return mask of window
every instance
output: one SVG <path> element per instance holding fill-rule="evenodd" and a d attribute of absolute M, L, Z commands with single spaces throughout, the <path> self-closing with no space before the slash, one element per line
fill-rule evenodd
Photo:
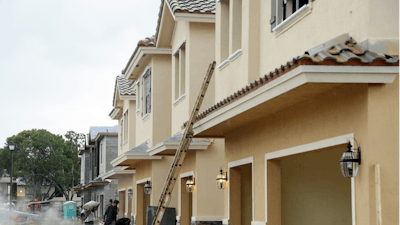
<path fill-rule="evenodd" d="M 175 99 L 177 99 L 184 94 L 185 94 L 185 79 L 186 75 L 185 74 L 186 60 L 185 45 L 185 41 L 183 41 L 173 55 L 174 59 L 175 80 L 174 85 L 175 83 L 174 95 Z"/>
<path fill-rule="evenodd" d="M 123 139 L 125 142 L 128 141 L 128 111 L 127 109 L 124 113 L 123 117 L 124 123 L 124 128 L 123 135 L 124 135 Z"/>
<path fill-rule="evenodd" d="M 142 117 L 143 117 L 151 112 L 151 70 L 150 68 L 146 70 L 146 71 L 142 78 Z"/>
<path fill-rule="evenodd" d="M 221 62 L 227 59 L 231 55 L 237 51 L 241 49 L 242 35 L 242 0 L 221 0 L 221 38 L 220 42 L 221 46 L 221 53 L 220 51 L 221 58 Z"/>
<path fill-rule="evenodd" d="M 123 126 L 124 128 L 124 121 L 122 118 L 120 124 L 121 124 L 120 127 L 120 133 L 121 139 L 120 137 L 121 142 L 120 145 L 122 149 L 122 145 L 124 141 L 123 136 L 124 138 L 124 134 L 123 130 L 124 132 Z"/>
<path fill-rule="evenodd" d="M 271 18 L 270 22 L 271 26 L 271 31 L 273 31 L 275 27 L 290 18 L 290 16 L 295 14 L 295 12 L 299 12 L 302 7 L 307 5 L 308 4 L 310 0 L 272 0 L 271 3 Z"/>

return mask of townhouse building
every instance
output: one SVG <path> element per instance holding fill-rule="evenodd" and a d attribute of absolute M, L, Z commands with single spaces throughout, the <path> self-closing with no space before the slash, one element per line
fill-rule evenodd
<path fill-rule="evenodd" d="M 80 147 L 78 153 L 78 159 L 81 165 L 81 179 L 80 184 L 74 187 L 73 191 L 80 195 L 82 205 L 90 201 L 96 201 L 101 203 L 97 212 L 97 216 L 102 216 L 108 203 L 109 199 L 116 199 L 118 180 L 113 180 L 103 179 L 102 176 L 113 169 L 110 163 L 111 160 L 117 156 L 118 152 L 117 143 L 118 145 L 118 125 L 111 127 L 104 126 L 100 127 L 91 126 L 89 130 L 87 143 L 84 147 Z"/>
<path fill-rule="evenodd" d="M 225 170 L 227 177 L 225 192 L 223 224 L 240 225 L 283 224 L 399 224 L 399 80 L 398 76 L 399 70 L 399 2 L 390 0 L 379 1 L 362 1 L 274 0 L 270 1 L 250 0 L 218 0 L 216 4 L 215 39 L 215 58 L 218 66 L 215 72 L 215 103 L 209 105 L 199 116 L 194 126 L 195 138 L 223 138 L 225 142 Z"/>
<path fill-rule="evenodd" d="M 146 224 L 147 206 L 157 206 L 168 173 L 175 153 L 182 137 L 182 124 L 188 119 L 199 92 L 209 64 L 213 62 L 215 57 L 215 1 L 191 2 L 186 5 L 172 1 L 161 1 L 160 11 L 155 35 L 139 41 L 137 47 L 121 75 L 117 76 L 114 93 L 113 109 L 110 114 L 111 118 L 119 121 L 120 126 L 119 139 L 119 155 L 110 163 L 115 167 L 121 167 L 106 175 L 106 179 L 118 179 L 119 200 L 123 203 L 120 207 L 126 217 L 131 217 L 134 224 Z M 173 223 L 182 224 L 222 224 L 224 199 L 223 190 L 218 189 L 215 183 L 217 174 L 224 162 L 224 139 L 206 138 L 201 139 L 193 139 L 173 192 L 169 207 L 173 208 Z M 206 109 L 206 105 L 215 103 L 215 83 L 213 78 L 203 103 L 201 110 Z"/>

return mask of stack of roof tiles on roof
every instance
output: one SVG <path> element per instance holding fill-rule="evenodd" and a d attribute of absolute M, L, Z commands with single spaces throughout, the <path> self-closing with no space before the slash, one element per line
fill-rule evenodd
<path fill-rule="evenodd" d="M 129 96 L 133 96 L 137 93 L 132 88 L 134 84 L 134 80 L 127 80 L 123 75 L 119 75 L 116 80 L 118 87 L 120 96 L 121 95 Z"/>
<path fill-rule="evenodd" d="M 140 46 L 155 46 L 155 37 L 154 35 L 150 37 L 146 37 L 145 39 L 139 41 L 137 45 Z"/>
<path fill-rule="evenodd" d="M 234 93 L 221 101 L 213 105 L 199 114 L 196 118 L 196 121 L 200 120 L 221 108 L 239 99 L 275 79 L 283 75 L 297 67 L 303 65 L 322 65 L 345 66 L 399 66 L 399 58 L 384 54 L 375 53 L 364 49 L 351 38 L 350 39 L 343 44 L 343 43 L 338 44 L 331 47 L 327 50 L 323 50 L 317 53 L 313 56 L 310 56 L 307 51 L 303 56 L 295 57 L 290 61 L 262 77 L 250 83 L 250 84 Z M 183 128 L 188 124 L 185 121 Z"/>
<path fill-rule="evenodd" d="M 180 12 L 199 13 L 215 13 L 216 6 L 215 4 L 215 0 L 169 0 L 169 4 L 173 12 Z"/>

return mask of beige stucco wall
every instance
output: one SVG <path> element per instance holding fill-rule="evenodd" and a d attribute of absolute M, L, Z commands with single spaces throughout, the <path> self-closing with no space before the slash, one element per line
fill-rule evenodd
<path fill-rule="evenodd" d="M 142 119 L 141 111 L 143 106 L 142 103 L 142 92 L 143 88 L 142 81 L 142 75 L 139 76 L 138 80 L 140 80 L 140 112 L 136 114 L 136 130 L 141 132 L 136 132 L 136 146 L 141 144 L 146 141 L 148 141 L 148 146 L 150 147 L 170 137 L 171 125 L 171 105 L 169 101 L 171 94 L 171 55 L 153 55 L 146 66 L 143 67 L 145 68 L 138 73 L 143 74 L 149 66 L 151 69 L 151 111 L 147 118 Z"/>
<path fill-rule="evenodd" d="M 225 150 L 225 167 L 230 162 L 253 156 L 254 160 L 254 187 L 255 200 L 254 205 L 254 221 L 265 221 L 265 169 L 264 154 L 271 152 L 297 146 L 347 134 L 354 133 L 355 137 L 360 144 L 363 152 L 363 161 L 358 175 L 355 180 L 356 190 L 356 216 L 357 224 L 373 224 L 375 220 L 374 174 L 373 165 L 377 163 L 383 164 L 381 174 L 387 174 L 382 177 L 382 210 L 383 220 L 390 224 L 398 224 L 399 220 L 397 212 L 399 208 L 398 201 L 398 167 L 399 132 L 398 123 L 399 107 L 398 84 L 399 80 L 397 77 L 393 84 L 379 85 L 357 84 L 344 84 L 339 87 L 289 107 L 273 115 L 240 128 L 226 135 Z M 269 190 L 268 205 L 268 224 L 279 224 L 280 219 L 273 206 L 280 206 L 280 199 L 274 198 L 274 193 Z M 228 193 L 226 188 L 225 193 L 225 218 L 228 218 Z M 339 171 L 339 159 L 333 159 L 336 163 Z"/>
<path fill-rule="evenodd" d="M 153 55 L 152 76 L 151 81 L 152 85 L 151 94 L 151 107 L 152 121 L 152 141 L 150 146 L 154 145 L 170 137 L 171 137 L 171 103 L 170 101 L 172 92 L 171 91 L 171 55 Z"/>
<path fill-rule="evenodd" d="M 186 54 L 185 81 L 185 93 L 186 97 L 176 105 L 172 107 L 172 134 L 175 134 L 180 131 L 184 122 L 188 120 L 200 90 L 202 83 L 207 71 L 209 64 L 213 62 L 215 57 L 214 49 L 215 49 L 214 39 L 215 35 L 215 27 L 213 23 L 201 23 L 177 21 L 172 41 L 172 50 L 175 51 L 185 38 L 186 42 L 185 47 Z M 215 76 L 214 74 L 207 91 L 203 103 L 201 107 L 201 111 L 215 102 Z M 175 68 L 173 66 L 171 75 L 172 81 L 171 98 L 172 100 L 171 105 L 175 100 Z M 174 65 L 174 58 L 171 63 Z"/>
<path fill-rule="evenodd" d="M 338 160 L 348 148 L 342 147 L 340 148 L 330 149 L 306 154 L 302 154 L 281 159 L 281 175 L 282 191 L 281 195 L 282 203 L 282 225 L 297 224 L 330 224 L 334 225 L 339 224 L 352 224 L 351 216 L 351 179 L 344 179 L 338 167 Z"/>
<path fill-rule="evenodd" d="M 148 117 L 144 120 L 142 120 L 142 113 L 143 104 L 142 99 L 143 91 L 142 76 L 148 67 L 152 68 L 151 80 L 152 86 L 151 84 L 152 90 L 151 88 L 152 104 L 153 102 L 154 91 L 155 87 L 153 85 L 154 80 L 153 63 L 153 57 L 151 57 L 151 58 L 146 65 L 143 65 L 143 69 L 138 72 L 138 74 L 139 74 L 137 79 L 140 83 L 140 97 L 139 95 L 140 100 L 138 102 L 140 105 L 140 109 L 139 113 L 136 114 L 136 130 L 138 131 L 136 134 L 136 145 L 139 145 L 146 141 L 149 141 L 149 146 L 152 146 L 153 118 L 154 113 L 151 111 Z"/>
<path fill-rule="evenodd" d="M 242 54 L 222 70 L 217 69 L 217 79 L 216 100 L 219 101 L 235 92 L 257 78 L 266 74 L 295 57 L 302 54 L 309 49 L 321 44 L 344 33 L 349 33 L 358 43 L 367 42 L 371 50 L 394 55 L 399 55 L 399 40 L 399 1 L 393 0 L 376 1 L 372 0 L 357 0 L 349 2 L 343 0 L 333 1 L 312 1 L 311 12 L 284 32 L 271 32 L 270 20 L 271 10 L 271 1 L 243 0 L 242 15 Z M 221 16 L 221 3 L 216 3 L 216 57 L 218 66 L 225 59 L 221 59 L 221 32 L 223 28 Z"/>

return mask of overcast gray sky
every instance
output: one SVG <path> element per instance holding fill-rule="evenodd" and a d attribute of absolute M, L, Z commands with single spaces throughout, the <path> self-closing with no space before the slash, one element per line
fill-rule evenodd
<path fill-rule="evenodd" d="M 108 126 L 117 125 L 116 121 L 111 120 L 108 115 L 112 108 L 112 100 L 116 76 L 121 72 L 135 48 L 139 40 L 154 34 L 161 0 L 4 0 L 0 0 L 0 102 L 1 106 L 0 115 L 0 148 L 6 143 L 6 138 L 25 130 L 29 130 L 34 128 L 47 130 L 53 133 L 63 135 L 70 130 L 86 134 L 91 126 Z"/>

